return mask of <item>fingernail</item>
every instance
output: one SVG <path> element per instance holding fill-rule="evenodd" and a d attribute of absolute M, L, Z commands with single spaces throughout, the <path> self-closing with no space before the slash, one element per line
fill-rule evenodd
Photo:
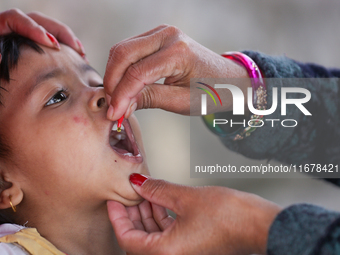
<path fill-rule="evenodd" d="M 84 59 L 87 64 L 89 64 L 89 60 L 87 59 L 86 54 L 82 54 L 84 53 L 80 54 L 83 59 Z"/>
<path fill-rule="evenodd" d="M 112 120 L 114 112 L 114 109 L 112 105 L 110 105 L 107 112 L 107 118 L 111 120 Z"/>
<path fill-rule="evenodd" d="M 132 104 L 129 108 L 129 110 L 127 114 L 127 118 L 131 116 L 136 109 L 137 107 L 137 103 L 136 102 Z"/>
<path fill-rule="evenodd" d="M 136 185 L 138 186 L 142 186 L 144 182 L 148 179 L 148 177 L 144 175 L 136 173 L 132 173 L 134 174 L 131 174 L 129 178 L 130 182 L 131 182 Z"/>
<path fill-rule="evenodd" d="M 78 38 L 76 41 L 80 49 L 81 53 L 80 55 L 83 57 L 84 57 L 86 53 L 85 54 L 85 49 L 83 45 Z"/>
<path fill-rule="evenodd" d="M 53 44 L 57 49 L 60 49 L 60 47 L 59 43 L 55 37 L 51 34 L 47 32 L 46 33 L 47 36 Z"/>

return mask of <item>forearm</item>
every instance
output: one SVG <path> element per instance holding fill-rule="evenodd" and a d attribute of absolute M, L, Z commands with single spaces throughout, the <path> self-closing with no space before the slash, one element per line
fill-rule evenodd
<path fill-rule="evenodd" d="M 267 254 L 272 255 L 281 255 L 291 254 L 289 255 L 302 254 L 306 255 L 313 254 L 340 254 L 340 213 L 327 210 L 321 207 L 305 204 L 298 204 L 287 208 L 280 213 L 279 214 L 274 221 L 270 229 L 267 246 Z"/>
<path fill-rule="evenodd" d="M 293 105 L 288 105 L 286 116 L 281 116 L 281 108 L 280 103 L 274 113 L 264 117 L 265 125 L 259 128 L 248 137 L 237 141 L 233 140 L 234 134 L 230 133 L 223 137 L 221 135 L 221 140 L 227 147 L 248 157 L 258 159 L 275 159 L 281 162 L 297 164 L 305 163 L 338 164 L 340 160 L 338 156 L 340 152 L 339 144 L 340 132 L 337 127 L 340 123 L 340 118 L 338 112 L 339 82 L 339 78 L 319 79 L 301 79 L 308 77 L 331 77 L 340 72 L 339 70 L 325 68 L 311 64 L 301 64 L 285 57 L 272 57 L 256 52 L 245 52 L 255 61 L 267 79 L 267 95 L 268 109 L 272 104 L 272 87 L 278 87 L 278 98 L 280 98 L 280 91 L 282 87 L 295 87 L 298 85 L 310 91 L 311 95 L 310 101 L 304 105 L 313 116 L 307 116 L 298 108 Z M 281 121 L 284 119 L 293 119 L 297 121 L 297 126 L 293 128 L 288 127 L 284 128 L 277 119 Z M 215 118 L 224 118 L 226 119 L 234 117 L 231 112 L 215 114 Z M 288 98 L 298 98 L 300 95 L 293 93 L 288 93 Z M 227 127 L 223 127 L 227 133 L 231 131 Z M 298 79 L 286 79 L 288 78 L 300 78 Z"/>
<path fill-rule="evenodd" d="M 339 87 L 339 81 L 340 71 L 336 69 L 329 69 L 312 64 L 303 64 L 284 57 L 271 57 L 257 52 L 245 52 L 255 61 L 267 79 L 268 109 L 272 104 L 272 88 L 277 87 L 279 92 L 282 87 L 294 87 L 297 83 L 287 78 L 296 78 L 302 80 L 298 84 L 311 92 L 311 100 L 304 105 L 313 116 L 306 116 L 296 107 L 289 108 L 286 116 L 281 116 L 280 104 L 274 113 L 265 117 L 264 121 L 271 119 L 295 119 L 299 124 L 293 128 L 284 128 L 280 125 L 272 126 L 268 125 L 258 128 L 249 137 L 235 141 L 233 134 L 219 137 L 227 147 L 248 157 L 259 159 L 275 159 L 282 162 L 295 164 L 304 163 L 330 163 L 339 164 L 340 142 L 339 144 L 340 133 L 337 128 L 340 122 L 338 109 Z M 340 213 L 334 212 L 312 205 L 299 204 L 286 208 L 278 215 L 271 226 L 268 238 L 267 250 L 268 254 L 339 254 L 340 218 Z M 215 114 L 216 118 L 233 118 L 231 112 Z M 339 179 L 332 179 L 333 183 L 339 185 Z M 304 78 L 331 78 L 329 79 L 302 79 Z M 289 95 L 295 97 L 297 95 Z"/>

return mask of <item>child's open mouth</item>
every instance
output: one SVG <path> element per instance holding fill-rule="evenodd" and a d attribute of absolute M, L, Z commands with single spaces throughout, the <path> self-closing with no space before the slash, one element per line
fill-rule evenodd
<path fill-rule="evenodd" d="M 141 163 L 143 160 L 136 142 L 129 122 L 129 121 L 125 119 L 122 123 L 121 132 L 117 132 L 117 121 L 115 121 L 109 135 L 109 143 L 112 149 L 119 154 L 119 156 L 123 157 L 123 158 L 136 163 Z"/>

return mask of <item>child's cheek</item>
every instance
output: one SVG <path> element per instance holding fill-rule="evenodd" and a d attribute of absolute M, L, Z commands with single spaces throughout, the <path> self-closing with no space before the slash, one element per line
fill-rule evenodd
<path fill-rule="evenodd" d="M 88 120 L 85 118 L 81 116 L 74 116 L 73 119 L 76 124 L 80 124 L 86 126 L 88 125 Z"/>

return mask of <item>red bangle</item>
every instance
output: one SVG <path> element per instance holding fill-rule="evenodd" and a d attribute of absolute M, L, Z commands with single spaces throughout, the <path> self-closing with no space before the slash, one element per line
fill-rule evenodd
<path fill-rule="evenodd" d="M 266 97 L 267 97 L 266 86 L 264 82 L 262 73 L 255 62 L 251 58 L 244 54 L 240 52 L 227 52 L 222 54 L 223 57 L 230 59 L 241 65 L 245 67 L 251 80 L 253 97 L 253 101 L 254 107 L 258 110 L 264 110 L 267 108 L 267 104 Z M 263 124 L 263 115 L 257 115 L 253 114 L 250 118 L 252 120 L 252 125 L 245 128 L 235 136 L 233 140 L 240 140 L 248 136 L 255 131 L 257 127 Z"/>

